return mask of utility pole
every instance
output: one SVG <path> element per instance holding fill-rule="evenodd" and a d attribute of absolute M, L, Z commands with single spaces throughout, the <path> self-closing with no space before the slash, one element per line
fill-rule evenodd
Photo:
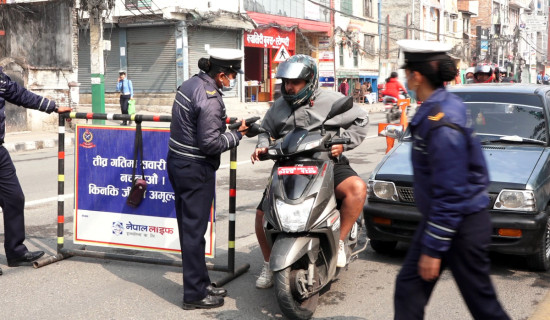
<path fill-rule="evenodd" d="M 91 69 L 92 103 L 92 113 L 105 113 L 105 97 L 104 74 L 104 61 L 103 20 L 102 13 L 107 8 L 105 0 L 88 0 L 89 23 L 90 29 L 90 50 Z M 95 124 L 104 124 L 105 120 L 97 120 L 95 119 L 91 121 Z"/>

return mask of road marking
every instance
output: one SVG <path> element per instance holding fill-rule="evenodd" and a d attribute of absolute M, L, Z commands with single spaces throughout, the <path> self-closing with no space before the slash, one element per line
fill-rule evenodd
<path fill-rule="evenodd" d="M 58 196 L 54 196 L 56 197 L 52 197 L 41 199 L 31 201 L 27 201 L 25 204 L 25 207 L 29 207 L 33 206 L 50 202 L 58 201 Z M 66 199 L 75 197 L 74 196 L 74 194 L 66 194 L 61 197 L 65 199 Z"/>

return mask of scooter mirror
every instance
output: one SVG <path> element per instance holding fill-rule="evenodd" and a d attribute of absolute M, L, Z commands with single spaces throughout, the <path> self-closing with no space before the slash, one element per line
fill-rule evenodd
<path fill-rule="evenodd" d="M 382 130 L 379 134 L 379 136 L 383 136 L 395 139 L 400 139 L 403 134 L 403 126 L 401 125 L 391 125 L 391 124 L 386 126 L 384 130 Z"/>
<path fill-rule="evenodd" d="M 344 113 L 349 110 L 353 107 L 353 98 L 350 96 L 345 96 L 335 101 L 332 106 L 330 111 L 325 120 L 326 121 L 332 118 L 337 115 Z"/>

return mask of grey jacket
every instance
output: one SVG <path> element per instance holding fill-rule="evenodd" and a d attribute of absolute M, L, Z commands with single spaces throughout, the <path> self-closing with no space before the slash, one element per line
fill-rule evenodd
<path fill-rule="evenodd" d="M 263 133 L 258 135 L 258 141 L 257 148 L 269 147 L 270 138 L 279 139 L 295 128 L 304 128 L 310 131 L 320 131 L 322 122 L 328 114 L 334 102 L 344 96 L 340 93 L 323 89 L 318 89 L 316 93 L 316 97 L 313 108 L 308 104 L 304 105 L 293 111 L 292 109 L 282 97 L 276 100 L 271 108 L 267 111 L 262 122 L 262 127 L 270 133 Z M 329 120 L 325 124 L 325 129 L 332 134 L 336 134 L 343 138 L 351 138 L 351 143 L 344 146 L 344 150 L 350 150 L 358 146 L 363 141 L 367 134 L 368 112 L 355 104 L 352 109 Z M 342 133 L 339 128 L 344 130 Z"/>

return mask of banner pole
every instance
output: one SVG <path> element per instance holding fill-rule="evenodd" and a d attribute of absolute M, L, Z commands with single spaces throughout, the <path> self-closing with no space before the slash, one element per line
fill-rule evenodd
<path fill-rule="evenodd" d="M 237 147 L 235 147 L 230 150 L 230 165 L 229 198 L 229 219 L 228 242 L 228 272 L 234 275 L 235 267 L 235 232 L 236 210 L 236 180 L 237 158 Z"/>
<path fill-rule="evenodd" d="M 58 215 L 57 220 L 58 224 L 57 235 L 57 253 L 60 254 L 63 248 L 64 242 L 64 195 L 64 183 L 65 177 L 64 173 L 65 169 L 64 167 L 65 157 L 65 116 L 60 113 L 59 118 L 58 135 L 59 133 L 58 142 Z"/>

